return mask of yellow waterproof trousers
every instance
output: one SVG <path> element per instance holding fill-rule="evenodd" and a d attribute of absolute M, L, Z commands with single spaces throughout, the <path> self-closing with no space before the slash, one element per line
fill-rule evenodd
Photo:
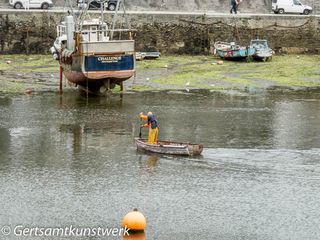
<path fill-rule="evenodd" d="M 152 129 L 150 125 L 149 129 L 148 142 L 148 144 L 155 144 L 157 143 L 158 135 L 158 128 Z"/>

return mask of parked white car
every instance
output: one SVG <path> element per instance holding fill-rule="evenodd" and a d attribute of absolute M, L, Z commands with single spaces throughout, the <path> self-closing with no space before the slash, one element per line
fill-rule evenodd
<path fill-rule="evenodd" d="M 53 7 L 53 3 L 52 0 L 10 0 L 9 3 L 13 8 L 18 9 L 23 9 L 35 8 L 48 9 L 49 7 Z"/>
<path fill-rule="evenodd" d="M 313 10 L 312 7 L 305 5 L 304 5 L 298 0 L 272 0 L 272 11 L 277 14 L 291 13 L 295 13 L 308 15 L 313 12 L 311 11 Z"/>

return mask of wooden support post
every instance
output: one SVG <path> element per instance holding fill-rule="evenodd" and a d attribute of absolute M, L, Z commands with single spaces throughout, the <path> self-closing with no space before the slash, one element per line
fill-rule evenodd
<path fill-rule="evenodd" d="M 62 90 L 64 89 L 62 89 L 63 75 L 63 69 L 61 65 L 60 66 L 60 77 L 59 88 L 60 94 L 62 94 Z"/>
<path fill-rule="evenodd" d="M 124 88 L 123 82 L 121 82 L 120 85 L 120 91 L 123 92 Z"/>
<path fill-rule="evenodd" d="M 27 27 L 26 34 L 26 55 L 29 55 L 29 30 Z"/>
<path fill-rule="evenodd" d="M 120 84 L 120 98 L 122 101 L 123 97 L 124 86 L 122 81 Z"/>

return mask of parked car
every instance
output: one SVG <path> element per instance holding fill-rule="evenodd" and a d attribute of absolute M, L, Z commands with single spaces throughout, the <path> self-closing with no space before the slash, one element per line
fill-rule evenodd
<path fill-rule="evenodd" d="M 102 7 L 105 9 L 107 9 L 113 11 L 116 9 L 117 3 L 118 0 L 107 0 L 103 1 L 99 0 L 92 0 L 89 5 L 89 9 L 96 10 L 101 8 L 101 4 L 105 5 Z M 79 8 L 85 8 L 87 6 L 88 2 L 89 1 L 84 1 L 84 4 L 82 0 L 79 0 L 78 3 Z"/>
<path fill-rule="evenodd" d="M 48 9 L 49 7 L 53 7 L 53 3 L 52 0 L 10 0 L 9 3 L 9 5 L 16 9 L 20 9 L 25 8 L 25 9 L 34 8 Z"/>
<path fill-rule="evenodd" d="M 303 5 L 299 0 L 272 0 L 272 11 L 277 14 L 292 13 L 296 13 L 308 15 L 311 13 L 312 13 L 313 8 L 307 5 Z"/>

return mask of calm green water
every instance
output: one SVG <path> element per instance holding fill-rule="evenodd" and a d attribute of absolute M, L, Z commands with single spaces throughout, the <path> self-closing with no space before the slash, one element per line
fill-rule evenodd
<path fill-rule="evenodd" d="M 29 96 L 0 97 L 0 227 L 6 225 L 13 227 L 20 224 L 25 226 L 64 227 L 69 225 L 89 227 L 119 227 L 123 216 L 134 207 L 139 208 L 148 219 L 147 240 L 159 239 L 163 240 L 188 239 L 196 240 L 229 239 L 288 239 L 293 240 L 320 239 L 320 94 L 265 94 L 246 96 L 225 96 L 200 92 L 196 93 L 146 93 L 125 95 L 122 103 L 116 95 L 110 98 L 86 98 L 77 93 L 66 93 L 61 97 L 52 93 Z M 160 125 L 160 138 L 165 139 L 202 143 L 205 147 L 202 157 L 192 158 L 148 155 L 136 151 L 133 140 L 138 134 L 139 121 L 138 112 L 150 110 L 155 113 Z M 21 239 L 11 235 L 5 239 Z"/>

